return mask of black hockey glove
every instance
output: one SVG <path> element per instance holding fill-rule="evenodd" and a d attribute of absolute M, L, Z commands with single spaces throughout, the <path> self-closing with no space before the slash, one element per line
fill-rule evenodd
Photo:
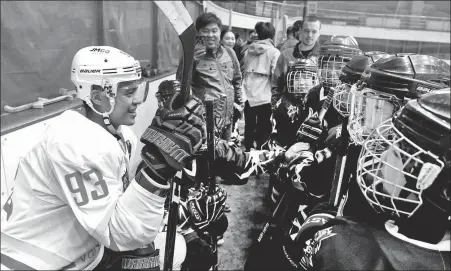
<path fill-rule="evenodd" d="M 194 231 L 188 234 L 184 235 L 186 243 L 187 248 L 187 252 L 185 260 L 183 264 L 183 270 L 209 270 L 212 265 L 216 263 L 216 257 L 213 251 L 211 246 L 203 239 L 198 236 L 197 232 Z"/>
<path fill-rule="evenodd" d="M 331 151 L 335 151 L 338 148 L 341 141 L 342 124 L 340 124 L 328 130 L 327 136 L 324 142 L 325 147 L 329 148 Z"/>
<path fill-rule="evenodd" d="M 183 168 L 185 161 L 197 152 L 206 139 L 205 110 L 201 100 L 193 96 L 184 104 L 180 92 L 177 92 L 164 103 L 164 107 L 158 109 L 151 125 L 149 126 L 141 137 L 141 141 L 145 145 L 141 151 L 141 155 L 147 166 L 146 172 L 157 182 L 164 184 L 175 175 L 175 173 Z"/>
<path fill-rule="evenodd" d="M 327 122 L 323 120 L 323 124 L 316 116 L 310 116 L 310 117 L 306 119 L 297 132 L 297 137 L 299 141 L 314 143 L 321 142 L 324 137 L 327 133 Z"/>
<path fill-rule="evenodd" d="M 208 194 L 208 186 L 201 186 L 200 189 L 191 192 L 188 196 L 187 207 L 195 227 L 200 230 L 204 230 L 209 224 L 221 218 L 224 214 L 224 208 L 225 202 L 227 198 L 227 194 L 224 189 L 216 185 L 215 188 L 214 194 Z"/>
<path fill-rule="evenodd" d="M 327 131 L 327 136 L 325 133 L 324 135 L 325 139 L 324 142 L 319 142 L 318 145 L 320 147 L 315 153 L 316 162 L 319 164 L 323 162 L 325 160 L 331 157 L 332 157 L 333 153 L 336 153 L 337 150 L 343 142 L 341 140 L 341 128 L 342 130 L 341 124 L 332 128 Z"/>

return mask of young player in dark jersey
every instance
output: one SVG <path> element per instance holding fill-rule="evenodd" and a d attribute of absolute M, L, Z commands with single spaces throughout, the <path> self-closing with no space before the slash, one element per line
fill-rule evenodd
<path fill-rule="evenodd" d="M 387 222 L 380 227 L 364 222 L 358 217 L 348 217 L 344 209 L 344 216 L 337 216 L 336 209 L 325 203 L 317 205 L 311 212 L 300 228 L 294 242 L 289 237 L 285 238 L 282 245 L 267 246 L 259 255 L 249 259 L 244 269 L 286 269 L 295 268 L 329 270 L 346 269 L 364 270 L 377 269 L 419 269 L 446 270 L 450 268 L 449 235 L 449 185 L 450 149 L 449 145 L 450 129 L 450 88 L 425 95 L 420 99 L 411 101 L 391 119 L 389 118 L 377 128 L 365 142 L 357 164 L 357 182 L 364 197 L 380 215 L 380 219 Z M 403 60 L 395 55 L 391 61 L 382 61 L 385 65 L 373 65 L 370 76 L 361 79 L 372 88 L 381 90 L 383 82 L 393 82 L 385 86 L 389 92 L 403 91 L 406 97 L 419 97 L 426 87 L 432 90 L 444 85 L 449 85 L 449 66 L 437 59 L 426 56 L 419 56 L 424 62 L 413 62 L 421 80 L 386 72 L 388 66 Z M 381 80 L 380 85 L 375 83 L 384 77 L 392 76 L 394 80 Z M 427 65 L 432 73 L 427 73 Z"/>
<path fill-rule="evenodd" d="M 274 116 L 277 131 L 276 142 L 280 142 L 284 146 L 290 146 L 296 142 L 305 142 L 311 144 L 309 150 L 319 156 L 311 167 L 303 168 L 303 179 L 314 179 L 316 183 L 311 185 L 310 191 L 314 197 L 320 198 L 326 196 L 330 189 L 328 184 L 333 177 L 333 170 L 335 158 L 329 150 L 324 150 L 325 146 L 324 141 L 327 137 L 329 129 L 341 123 L 341 118 L 334 108 L 329 108 L 332 101 L 334 88 L 340 82 L 338 78 L 341 68 L 353 57 L 362 54 L 355 39 L 350 36 L 332 36 L 330 40 L 321 46 L 317 64 L 318 84 L 303 92 L 305 84 L 302 80 L 305 72 L 297 68 L 298 64 L 294 63 L 288 71 L 286 79 L 286 91 L 274 112 Z M 271 199 L 276 204 L 283 193 L 283 186 L 278 176 L 274 177 Z M 287 122 L 287 117 L 279 112 L 293 112 L 292 123 Z M 292 109 L 292 104 L 296 105 L 296 110 Z M 335 133 L 335 129 L 330 132 Z"/>

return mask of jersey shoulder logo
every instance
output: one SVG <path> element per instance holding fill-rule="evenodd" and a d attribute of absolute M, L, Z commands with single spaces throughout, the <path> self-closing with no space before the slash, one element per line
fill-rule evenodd
<path fill-rule="evenodd" d="M 332 227 L 328 227 L 328 228 L 323 229 L 315 233 L 314 237 L 306 242 L 306 246 L 304 249 L 304 255 L 302 258 L 300 263 L 305 269 L 309 269 L 313 268 L 313 256 L 320 250 L 321 244 L 322 241 L 336 235 L 337 234 L 332 232 Z"/>

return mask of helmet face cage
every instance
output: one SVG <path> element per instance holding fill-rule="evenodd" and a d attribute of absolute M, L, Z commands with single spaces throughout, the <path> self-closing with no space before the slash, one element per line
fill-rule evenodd
<path fill-rule="evenodd" d="M 357 88 L 357 84 L 342 83 L 334 87 L 333 105 L 336 110 L 340 114 L 344 117 L 345 117 L 349 116 L 351 105 L 351 97 L 350 93 L 351 89 L 355 89 Z"/>
<path fill-rule="evenodd" d="M 407 138 L 398 130 L 394 126 L 390 118 L 378 126 L 363 144 L 361 153 L 358 159 L 357 170 L 357 182 L 364 196 L 372 207 L 378 212 L 383 212 L 387 213 L 393 217 L 410 217 L 423 203 L 422 194 L 424 189 L 427 189 L 435 180 L 444 167 L 444 163 L 436 156 L 430 152 L 423 149 Z"/>
<path fill-rule="evenodd" d="M 348 60 L 340 56 L 334 56 L 328 55 L 330 56 L 324 56 L 319 58 L 318 67 L 318 72 L 321 81 L 324 86 L 333 87 L 337 86 L 340 82 L 339 77 L 341 70 L 345 65 Z"/>
<path fill-rule="evenodd" d="M 401 101 L 396 96 L 380 92 L 369 88 L 363 87 L 360 84 L 360 87 L 354 87 L 350 93 L 350 98 L 351 104 L 349 114 L 348 132 L 352 140 L 357 144 L 361 145 L 364 141 L 374 130 L 377 126 L 386 120 L 391 118 L 401 107 Z"/>
<path fill-rule="evenodd" d="M 298 97 L 302 97 L 306 95 L 310 89 L 319 84 L 318 75 L 316 70 L 316 65 L 307 66 L 308 64 L 304 65 L 295 65 L 290 67 L 286 77 L 287 87 L 287 91 L 292 94 Z"/>

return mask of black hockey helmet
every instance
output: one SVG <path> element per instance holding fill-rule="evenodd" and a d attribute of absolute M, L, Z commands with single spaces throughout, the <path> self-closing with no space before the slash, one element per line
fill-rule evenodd
<path fill-rule="evenodd" d="M 407 100 L 417 98 L 424 94 L 432 91 L 449 87 L 450 81 L 450 66 L 444 61 L 432 56 L 422 55 L 405 55 L 399 56 L 393 55 L 389 57 L 380 59 L 365 70 L 358 85 L 351 93 L 351 104 L 348 130 L 352 139 L 356 142 L 362 144 L 366 137 L 381 123 L 387 119 L 391 118 L 395 112 L 403 106 Z"/>
<path fill-rule="evenodd" d="M 320 48 L 318 56 L 318 66 L 320 78 L 323 86 L 327 87 L 331 87 L 336 86 L 339 82 L 339 77 L 340 71 L 349 60 L 358 55 L 362 55 L 362 51 L 358 48 L 358 42 L 352 36 L 348 36 L 334 35 L 331 39 L 325 42 Z"/>
<path fill-rule="evenodd" d="M 391 56 L 387 53 L 376 51 L 371 51 L 363 54 L 364 55 L 359 55 L 354 57 L 348 62 L 346 64 L 343 68 L 339 78 L 341 82 L 344 82 L 352 84 L 356 83 L 360 79 L 361 75 L 364 71 L 367 68 L 379 59 Z"/>
<path fill-rule="evenodd" d="M 357 167 L 357 181 L 365 197 L 373 208 L 379 213 L 383 213 L 390 219 L 395 219 L 401 233 L 408 237 L 430 243 L 436 243 L 440 241 L 449 226 L 448 218 L 450 214 L 450 183 L 451 149 L 450 145 L 451 129 L 451 89 L 447 88 L 429 93 L 416 100 L 411 100 L 392 118 L 384 122 L 372 133 L 367 141 L 363 144 Z"/>
<path fill-rule="evenodd" d="M 371 65 L 378 60 L 382 58 L 389 57 L 390 55 L 386 53 L 377 51 L 371 51 L 358 56 L 353 57 L 342 69 L 340 74 L 339 79 L 341 83 L 335 87 L 333 104 L 335 109 L 343 116 L 348 116 L 350 108 L 350 97 L 349 93 L 353 85 L 357 83 L 360 79 L 362 74 L 367 67 Z"/>
<path fill-rule="evenodd" d="M 444 61 L 432 56 L 415 54 L 413 55 L 403 55 L 398 56 L 394 55 L 376 62 L 366 69 L 362 75 L 362 80 L 366 87 L 386 93 L 396 95 L 399 99 L 407 98 L 414 99 L 433 90 L 448 87 L 450 86 L 450 66 Z"/>
<path fill-rule="evenodd" d="M 158 105 L 161 106 L 165 103 L 167 99 L 177 92 L 181 92 L 181 83 L 177 80 L 163 80 L 158 87 L 158 91 L 155 94 L 156 97 L 158 102 Z"/>
<path fill-rule="evenodd" d="M 387 52 L 377 51 L 369 51 L 364 53 L 364 55 L 368 57 L 370 60 L 370 65 L 372 64 L 381 58 L 387 57 L 391 54 L 385 53 Z"/>

